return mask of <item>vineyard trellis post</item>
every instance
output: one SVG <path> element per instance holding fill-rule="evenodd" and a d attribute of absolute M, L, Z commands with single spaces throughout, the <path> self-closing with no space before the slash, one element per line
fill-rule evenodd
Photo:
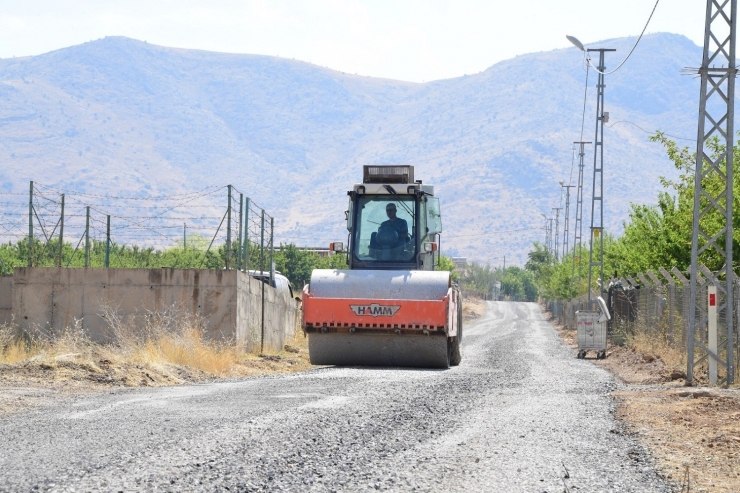
<path fill-rule="evenodd" d="M 30 180 L 29 195 L 29 213 L 28 211 L 29 219 L 28 248 L 28 267 L 32 267 L 33 240 L 33 208 L 34 186 L 34 182 Z"/>
<path fill-rule="evenodd" d="M 238 237 L 237 260 L 237 270 L 241 270 L 242 266 L 242 232 L 243 210 L 243 193 L 239 193 L 239 210 L 238 233 Z"/>
<path fill-rule="evenodd" d="M 249 271 L 249 217 L 250 201 L 249 197 L 246 197 L 245 204 L 244 226 L 245 234 L 245 238 L 243 250 L 244 250 L 245 266 L 245 271 Z"/>
<path fill-rule="evenodd" d="M 111 216 L 107 214 L 106 219 L 106 237 L 105 260 L 105 268 L 109 268 L 110 260 L 110 254 L 111 240 L 110 236 L 111 228 Z"/>
<path fill-rule="evenodd" d="M 263 280 L 261 287 L 261 345 L 260 354 L 264 353 L 265 314 L 265 284 Z M 264 247 L 265 219 L 265 213 L 263 209 L 261 215 L 260 252 L 260 278 L 264 278 Z"/>
<path fill-rule="evenodd" d="M 85 238 L 85 268 L 90 268 L 90 241 L 89 237 L 90 217 L 90 206 L 86 206 L 86 215 Z"/>
<path fill-rule="evenodd" d="M 270 219 L 270 285 L 273 286 L 274 282 L 275 267 L 274 266 L 274 234 L 273 236 L 274 230 L 274 219 L 272 216 Z"/>
<path fill-rule="evenodd" d="M 61 194 L 61 204 L 60 221 L 59 244 L 59 256 L 58 267 L 62 267 L 63 261 L 63 250 L 64 240 L 63 242 L 64 234 L 64 220 L 65 198 L 65 194 Z"/>
<path fill-rule="evenodd" d="M 226 234 L 226 255 L 225 264 L 226 270 L 230 270 L 231 246 L 231 223 L 232 201 L 232 185 L 228 185 L 228 198 Z"/>

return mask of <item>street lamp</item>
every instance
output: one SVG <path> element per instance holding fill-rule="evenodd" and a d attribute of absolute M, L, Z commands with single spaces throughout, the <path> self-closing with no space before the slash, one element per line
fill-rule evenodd
<path fill-rule="evenodd" d="M 583 44 L 575 37 L 570 35 L 566 35 L 566 38 L 575 46 L 581 51 L 585 51 L 585 48 Z"/>
<path fill-rule="evenodd" d="M 612 52 L 616 49 L 594 48 L 585 49 L 582 43 L 575 37 L 566 34 L 567 39 L 580 50 L 586 52 L 599 52 L 599 65 L 595 67 L 598 74 L 597 90 L 596 125 L 594 143 L 594 164 L 592 197 L 589 257 L 588 292 L 588 305 L 591 306 L 592 292 L 591 286 L 593 277 L 593 267 L 599 267 L 600 279 L 604 279 L 604 255 L 603 251 L 604 243 L 602 231 L 604 227 L 603 173 L 604 155 L 603 131 L 604 123 L 608 121 L 609 114 L 604 109 L 604 96 L 606 68 L 605 63 L 605 52 Z M 598 237 L 599 247 L 594 261 L 594 243 Z M 599 295 L 603 294 L 600 286 Z"/>

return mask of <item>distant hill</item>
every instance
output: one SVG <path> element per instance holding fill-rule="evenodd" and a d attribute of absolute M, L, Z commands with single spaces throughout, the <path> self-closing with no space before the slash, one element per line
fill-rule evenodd
<path fill-rule="evenodd" d="M 350 75 L 298 61 L 265 56 L 226 54 L 161 47 L 122 37 L 111 37 L 37 56 L 0 60 L 0 190 L 25 193 L 30 179 L 71 192 L 150 195 L 189 192 L 210 185 L 234 184 L 275 215 L 279 241 L 318 245 L 347 237 L 343 222 L 347 188 L 360 179 L 362 164 L 414 164 L 417 177 L 435 185 L 443 204 L 443 251 L 498 264 L 503 254 L 509 263 L 524 262 L 530 242 L 544 238 L 542 215 L 558 203 L 558 180 L 568 181 L 572 161 L 571 142 L 579 139 L 584 77 L 581 53 L 574 48 L 531 54 L 498 63 L 481 73 L 421 84 Z M 605 137 L 605 195 L 607 223 L 612 231 L 619 231 L 630 201 L 654 202 L 660 175 L 675 175 L 662 149 L 627 120 L 649 131 L 657 129 L 694 139 L 698 101 L 698 81 L 680 74 L 681 68 L 699 65 L 702 50 L 682 35 L 655 34 L 646 36 L 628 63 L 617 73 L 607 76 L 606 105 L 611 117 Z M 634 42 L 634 37 L 594 43 L 619 50 L 607 58 L 607 69 L 620 62 Z M 591 73 L 584 139 L 593 140 L 596 73 Z M 590 189 L 593 150 L 588 149 L 585 181 Z M 588 227 L 590 195 L 584 201 L 584 225 Z"/>

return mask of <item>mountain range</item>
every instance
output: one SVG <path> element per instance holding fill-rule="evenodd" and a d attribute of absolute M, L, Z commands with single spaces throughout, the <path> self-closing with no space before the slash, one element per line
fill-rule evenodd
<path fill-rule="evenodd" d="M 101 196 L 163 196 L 190 193 L 208 186 L 233 184 L 275 217 L 276 242 L 318 246 L 345 239 L 346 191 L 362 178 L 362 164 L 413 164 L 417 178 L 434 185 L 442 204 L 442 252 L 494 264 L 523 264 L 532 242 L 544 240 L 544 217 L 562 204 L 560 182 L 576 182 L 573 142 L 580 140 L 586 72 L 583 53 L 575 48 L 528 54 L 498 63 L 483 72 L 423 84 L 353 75 L 289 59 L 256 55 L 227 54 L 163 47 L 123 37 L 110 37 L 36 56 L 0 60 L 0 193 L 27 194 L 29 179 L 65 192 Z M 606 77 L 605 108 L 610 114 L 604 138 L 605 223 L 608 231 L 618 234 L 632 202 L 653 203 L 660 188 L 659 176 L 675 177 L 675 170 L 660 146 L 647 140 L 652 131 L 663 130 L 691 147 L 695 138 L 699 87 L 697 78 L 681 75 L 682 68 L 700 65 L 701 49 L 683 36 L 660 33 L 645 36 L 624 67 Z M 607 54 L 607 70 L 616 66 L 632 48 L 636 38 L 620 38 L 588 45 L 617 49 Z M 594 140 L 596 73 L 590 68 L 583 140 Z M 593 147 L 586 147 L 584 229 L 589 228 Z M 572 197 L 571 236 L 575 205 Z"/>

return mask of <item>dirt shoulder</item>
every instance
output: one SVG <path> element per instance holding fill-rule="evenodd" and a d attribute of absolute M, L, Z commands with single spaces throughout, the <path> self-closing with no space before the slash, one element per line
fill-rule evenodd
<path fill-rule="evenodd" d="M 486 308 L 486 302 L 481 299 L 473 297 L 467 297 L 463 299 L 463 321 L 468 322 L 476 320 L 480 318 L 485 314 Z"/>
<path fill-rule="evenodd" d="M 618 346 L 608 348 L 606 360 L 590 360 L 607 369 L 628 386 L 614 393 L 617 403 L 617 416 L 652 454 L 659 469 L 666 478 L 677 485 L 677 491 L 740 492 L 740 390 L 703 387 L 684 387 L 684 369 L 665 362 L 659 354 Z M 556 326 L 558 332 L 566 344 L 573 349 L 575 358 L 577 346 L 575 331 Z"/>
<path fill-rule="evenodd" d="M 107 392 L 117 388 L 169 386 L 210 381 L 219 379 L 305 371 L 311 368 L 308 353 L 307 340 L 300 331 L 279 353 L 266 355 L 242 354 L 222 354 L 207 346 L 202 353 L 202 359 L 211 359 L 210 364 L 202 365 L 208 371 L 186 363 L 178 364 L 176 355 L 169 355 L 168 363 L 156 358 L 147 357 L 148 352 L 141 350 L 134 356 L 117 352 L 113 349 L 90 345 L 79 351 L 64 351 L 51 354 L 40 354 L 9 364 L 0 362 L 0 417 L 26 409 L 39 407 L 61 397 L 77 396 L 97 392 Z M 485 301 L 475 298 L 465 298 L 463 310 L 464 320 L 470 322 L 483 316 L 486 308 Z"/>
<path fill-rule="evenodd" d="M 151 387 L 199 383 L 218 379 L 304 371 L 310 368 L 306 340 L 302 333 L 289 342 L 281 352 L 267 355 L 243 354 L 225 360 L 218 370 L 206 371 L 187 364 L 173 364 L 139 358 L 132 358 L 105 347 L 88 347 L 84 352 L 52 355 L 46 354 L 10 364 L 0 364 L 0 416 L 43 405 L 57 398 L 75 396 L 127 387 Z M 204 354 L 203 357 L 215 358 L 214 354 Z"/>

